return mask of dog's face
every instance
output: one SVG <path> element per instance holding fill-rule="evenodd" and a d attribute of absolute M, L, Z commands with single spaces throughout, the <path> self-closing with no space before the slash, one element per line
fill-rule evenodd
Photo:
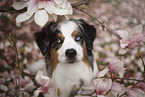
<path fill-rule="evenodd" d="M 50 24 L 40 32 L 35 33 L 34 36 L 37 44 L 42 52 L 42 54 L 46 56 L 52 63 L 50 64 L 54 65 L 53 68 L 55 68 L 58 62 L 59 63 L 67 63 L 71 64 L 80 61 L 85 61 L 87 60 L 87 56 L 92 56 L 93 42 L 96 36 L 96 32 L 95 28 L 91 25 L 88 24 L 82 20 L 70 20 L 70 21 L 58 23 L 52 23 Z"/>
<path fill-rule="evenodd" d="M 76 23 L 72 22 L 74 21 L 68 21 L 70 22 L 60 23 L 59 26 L 59 31 L 60 31 L 57 35 L 58 39 L 57 37 L 56 42 L 59 43 L 54 46 L 60 45 L 59 46 L 58 51 L 57 50 L 58 55 L 58 59 L 60 62 L 67 63 L 65 62 L 69 63 L 73 63 L 79 61 L 81 61 L 83 58 L 84 53 L 85 55 L 83 48 L 85 48 L 85 45 L 84 40 L 82 35 L 79 31 L 77 27 Z"/>

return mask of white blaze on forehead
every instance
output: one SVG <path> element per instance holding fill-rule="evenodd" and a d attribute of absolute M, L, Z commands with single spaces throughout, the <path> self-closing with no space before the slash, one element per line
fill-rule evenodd
<path fill-rule="evenodd" d="M 71 36 L 73 32 L 73 31 L 77 29 L 77 24 L 72 21 L 67 21 L 69 22 L 63 22 L 59 24 L 60 26 L 60 30 L 62 34 L 63 32 L 64 37 L 71 37 Z"/>
<path fill-rule="evenodd" d="M 75 49 L 77 53 L 77 60 L 80 60 L 78 61 L 82 60 L 83 56 L 83 47 L 82 49 L 81 45 L 78 44 L 74 39 L 74 37 L 72 37 L 72 33 L 77 30 L 77 26 L 78 27 L 76 23 L 72 21 L 67 21 L 69 22 L 65 22 L 59 23 L 60 28 L 59 29 L 63 35 L 64 36 L 64 40 L 62 45 L 60 49 L 59 47 L 58 54 L 58 60 L 61 62 L 65 62 L 67 58 L 65 55 L 66 50 L 69 49 Z"/>

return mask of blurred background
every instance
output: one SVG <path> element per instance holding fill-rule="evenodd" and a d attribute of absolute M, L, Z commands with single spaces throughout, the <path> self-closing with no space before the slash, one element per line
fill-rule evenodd
<path fill-rule="evenodd" d="M 125 61 L 126 73 L 125 78 L 133 78 L 140 79 L 143 77 L 142 72 L 144 71 L 141 59 L 137 55 L 136 57 L 137 51 L 135 47 L 132 51 L 127 53 L 124 55 L 119 55 L 118 52 L 120 48 L 119 41 L 120 39 L 116 36 L 109 33 L 97 20 L 98 20 L 106 26 L 111 32 L 116 33 L 116 30 L 120 30 L 131 31 L 133 27 L 142 24 L 144 29 L 143 32 L 145 36 L 145 0 L 69 0 L 72 5 L 74 6 L 73 11 L 74 11 L 72 16 L 69 16 L 70 19 L 83 19 L 90 24 L 94 25 L 97 30 L 97 36 L 94 45 L 95 57 L 97 60 L 98 65 L 101 70 L 109 65 L 110 62 L 116 57 L 117 57 Z M 33 22 L 31 23 L 23 22 L 21 25 L 17 26 L 15 20 L 16 16 L 22 13 L 24 11 L 17 11 L 13 9 L 11 5 L 14 2 L 11 0 L 0 0 L 0 85 L 1 83 L 0 90 L 0 97 L 6 97 L 4 96 L 13 97 L 14 95 L 14 91 L 16 90 L 15 85 L 16 87 L 16 77 L 18 77 L 20 81 L 17 84 L 21 85 L 21 92 L 24 92 L 19 96 L 32 96 L 35 88 L 36 90 L 36 86 L 34 86 L 32 81 L 30 77 L 23 75 L 16 67 L 16 54 L 10 44 L 8 40 L 9 33 L 11 33 L 13 42 L 14 40 L 19 51 L 19 48 L 24 48 L 23 52 L 18 56 L 18 60 L 21 64 L 21 68 L 26 72 L 30 74 L 35 75 L 38 70 L 42 69 L 45 63 L 44 59 L 34 40 L 33 33 L 40 31 L 42 28 L 37 25 Z M 60 16 L 57 21 L 65 20 L 65 18 Z M 142 58 L 143 58 L 145 62 L 145 54 L 142 54 Z M 140 50 L 144 51 L 144 46 Z M 19 0 L 13 0 L 16 1 L 21 1 Z M 80 2 L 82 3 L 77 6 Z"/>

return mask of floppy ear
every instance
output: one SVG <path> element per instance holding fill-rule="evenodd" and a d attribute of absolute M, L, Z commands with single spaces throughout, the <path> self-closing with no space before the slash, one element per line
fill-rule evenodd
<path fill-rule="evenodd" d="M 88 53 L 88 55 L 92 55 L 93 44 L 94 40 L 96 37 L 96 30 L 94 26 L 90 25 L 83 20 L 82 19 L 78 19 L 80 20 L 75 21 L 79 27 L 79 28 L 81 31 L 82 35 L 83 35 L 85 40 Z"/>
<path fill-rule="evenodd" d="M 51 41 L 49 40 L 51 40 L 53 36 L 52 37 L 54 23 L 52 23 L 50 24 L 44 28 L 43 27 L 42 31 L 34 33 L 35 40 L 43 55 L 49 54 L 51 45 Z"/>

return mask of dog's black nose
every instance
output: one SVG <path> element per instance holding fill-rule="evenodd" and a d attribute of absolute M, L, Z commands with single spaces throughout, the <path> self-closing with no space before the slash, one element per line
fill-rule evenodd
<path fill-rule="evenodd" d="M 77 53 L 75 49 L 67 49 L 65 53 L 65 55 L 69 58 L 74 58 L 75 57 Z"/>

